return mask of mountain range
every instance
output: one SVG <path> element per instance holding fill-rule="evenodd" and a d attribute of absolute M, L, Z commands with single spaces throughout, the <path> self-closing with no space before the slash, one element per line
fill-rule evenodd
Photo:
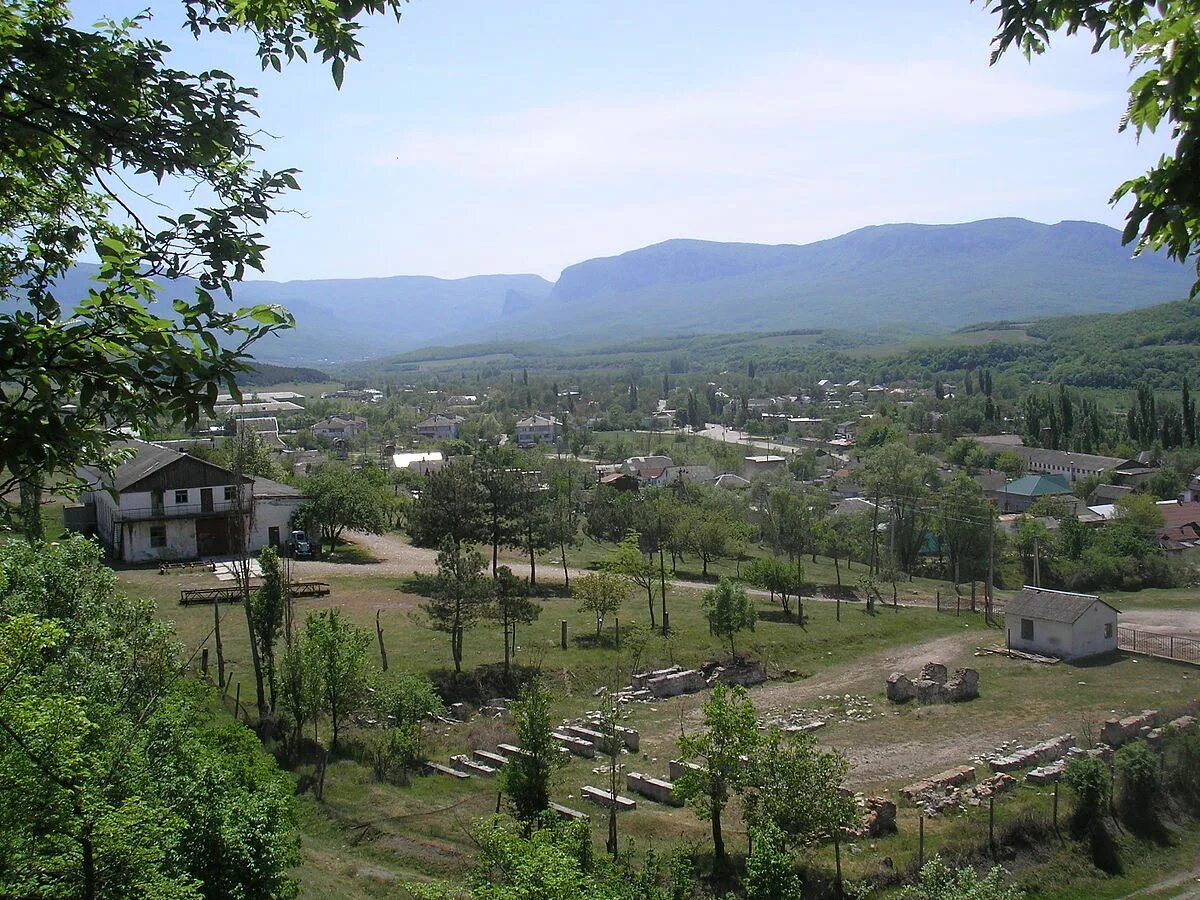
<path fill-rule="evenodd" d="M 894 224 L 867 227 L 830 239 L 798 246 L 671 240 L 611 257 L 591 259 L 566 268 L 554 284 L 536 275 L 487 275 L 451 280 L 420 276 L 279 282 L 250 281 L 236 287 L 237 303 L 280 303 L 296 314 L 296 330 L 258 345 L 259 358 L 277 363 L 324 365 L 391 354 L 429 345 L 504 340 L 565 340 L 581 342 L 666 335 L 766 331 L 801 328 L 900 328 L 937 334 L 980 321 L 1127 310 L 1184 297 L 1192 284 L 1193 272 L 1157 253 L 1132 259 L 1116 228 L 1071 220 L 1048 226 L 1015 217 L 951 225 Z M 192 287 L 183 281 L 163 286 L 168 300 Z M 92 273 L 83 266 L 70 280 Z"/>

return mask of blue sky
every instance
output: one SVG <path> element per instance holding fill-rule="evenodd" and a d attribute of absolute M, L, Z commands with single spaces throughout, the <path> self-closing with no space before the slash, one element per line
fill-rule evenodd
<path fill-rule="evenodd" d="M 292 204 L 306 215 L 277 218 L 268 228 L 268 277 L 279 279 L 425 274 L 449 277 L 502 272 L 535 272 L 553 279 L 565 265 L 675 237 L 800 244 L 883 222 L 954 222 L 1015 215 L 1047 222 L 1083 218 L 1120 226 L 1123 213 L 1106 202 L 1117 183 L 1144 170 L 1168 145 L 1161 136 L 1142 140 L 1116 132 L 1130 75 L 1124 58 L 1109 51 L 1093 57 L 1085 40 L 1064 38 L 1032 64 L 1017 55 L 988 67 L 993 17 L 967 0 L 826 4 L 748 0 L 738 4 L 672 0 L 503 4 L 480 0 L 416 1 L 399 21 L 376 19 L 364 30 L 364 60 L 349 67 L 340 93 L 320 64 L 294 65 L 280 75 L 260 72 L 243 41 L 205 38 L 197 43 L 181 30 L 182 7 L 160 4 L 151 31 L 172 45 L 180 67 L 219 66 L 259 87 L 262 126 L 276 137 L 261 158 L 265 165 L 299 167 L 302 190 Z M 75 10 L 82 19 L 138 11 L 91 0 Z"/>

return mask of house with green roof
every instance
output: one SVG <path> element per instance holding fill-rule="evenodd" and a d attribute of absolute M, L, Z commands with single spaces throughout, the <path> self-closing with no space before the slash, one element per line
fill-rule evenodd
<path fill-rule="evenodd" d="M 1040 498 L 1050 496 L 1072 496 L 1072 490 L 1065 476 L 1061 475 L 1030 474 L 1009 483 L 997 492 L 1002 513 L 1017 513 L 1026 511 Z"/>

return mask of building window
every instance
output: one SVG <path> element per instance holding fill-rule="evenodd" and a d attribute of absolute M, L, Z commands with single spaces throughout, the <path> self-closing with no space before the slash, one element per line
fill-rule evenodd
<path fill-rule="evenodd" d="M 1111 639 L 1113 635 L 1113 628 L 1112 623 L 1105 623 L 1104 630 L 1104 635 L 1105 639 Z"/>
<path fill-rule="evenodd" d="M 150 527 L 150 546 L 153 548 L 163 548 L 167 546 L 166 533 L 166 529 L 165 525 L 155 525 Z"/>
<path fill-rule="evenodd" d="M 232 501 L 236 499 L 236 488 L 233 486 L 224 486 L 224 501 Z"/>
<path fill-rule="evenodd" d="M 175 490 L 175 504 L 187 504 L 189 500 L 189 494 L 188 490 Z"/>
<path fill-rule="evenodd" d="M 1022 618 L 1021 621 L 1021 640 L 1030 641 L 1034 639 L 1034 620 Z"/>

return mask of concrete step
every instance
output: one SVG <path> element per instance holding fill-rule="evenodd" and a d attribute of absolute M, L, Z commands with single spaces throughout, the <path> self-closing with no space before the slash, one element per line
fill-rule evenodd
<path fill-rule="evenodd" d="M 695 771 L 700 771 L 701 767 L 694 763 L 676 760 L 669 760 L 669 777 L 672 782 L 677 780 L 687 768 Z"/>
<path fill-rule="evenodd" d="M 590 816 L 586 813 L 573 809 L 557 803 L 551 802 L 549 806 L 552 811 L 562 818 L 573 820 L 590 821 Z"/>
<path fill-rule="evenodd" d="M 425 765 L 427 769 L 435 773 L 440 774 L 448 775 L 458 779 L 466 779 L 471 777 L 470 774 L 448 766 L 433 762 L 427 762 Z"/>
<path fill-rule="evenodd" d="M 490 751 L 482 750 L 473 750 L 473 756 L 475 761 L 487 766 L 498 769 L 504 765 L 507 761 L 507 757 Z"/>
<path fill-rule="evenodd" d="M 642 773 L 631 772 L 626 774 L 627 790 L 639 794 L 657 802 L 673 806 L 679 806 L 683 805 L 674 797 L 672 782 L 647 775 Z"/>
<path fill-rule="evenodd" d="M 636 803 L 633 799 L 619 794 L 613 795 L 607 790 L 592 786 L 582 786 L 581 791 L 581 797 L 606 808 L 615 806 L 619 812 L 636 809 Z"/>
<path fill-rule="evenodd" d="M 607 754 L 611 751 L 609 745 L 609 739 L 607 735 L 593 729 L 582 726 L 571 725 L 565 727 L 561 730 L 578 738 L 586 741 L 590 743 L 597 749 Z"/>
<path fill-rule="evenodd" d="M 521 755 L 528 755 L 526 751 L 517 746 L 509 744 L 499 744 L 496 752 L 507 759 L 511 759 L 516 756 Z"/>
<path fill-rule="evenodd" d="M 571 754 L 585 758 L 594 758 L 596 755 L 596 748 L 592 743 L 577 737 L 575 735 L 562 732 L 554 732 L 552 736 L 566 747 Z"/>
<path fill-rule="evenodd" d="M 495 776 L 498 770 L 497 768 L 474 761 L 464 754 L 452 757 L 451 762 L 452 766 L 460 771 L 473 775 L 477 775 L 490 778 Z"/>

